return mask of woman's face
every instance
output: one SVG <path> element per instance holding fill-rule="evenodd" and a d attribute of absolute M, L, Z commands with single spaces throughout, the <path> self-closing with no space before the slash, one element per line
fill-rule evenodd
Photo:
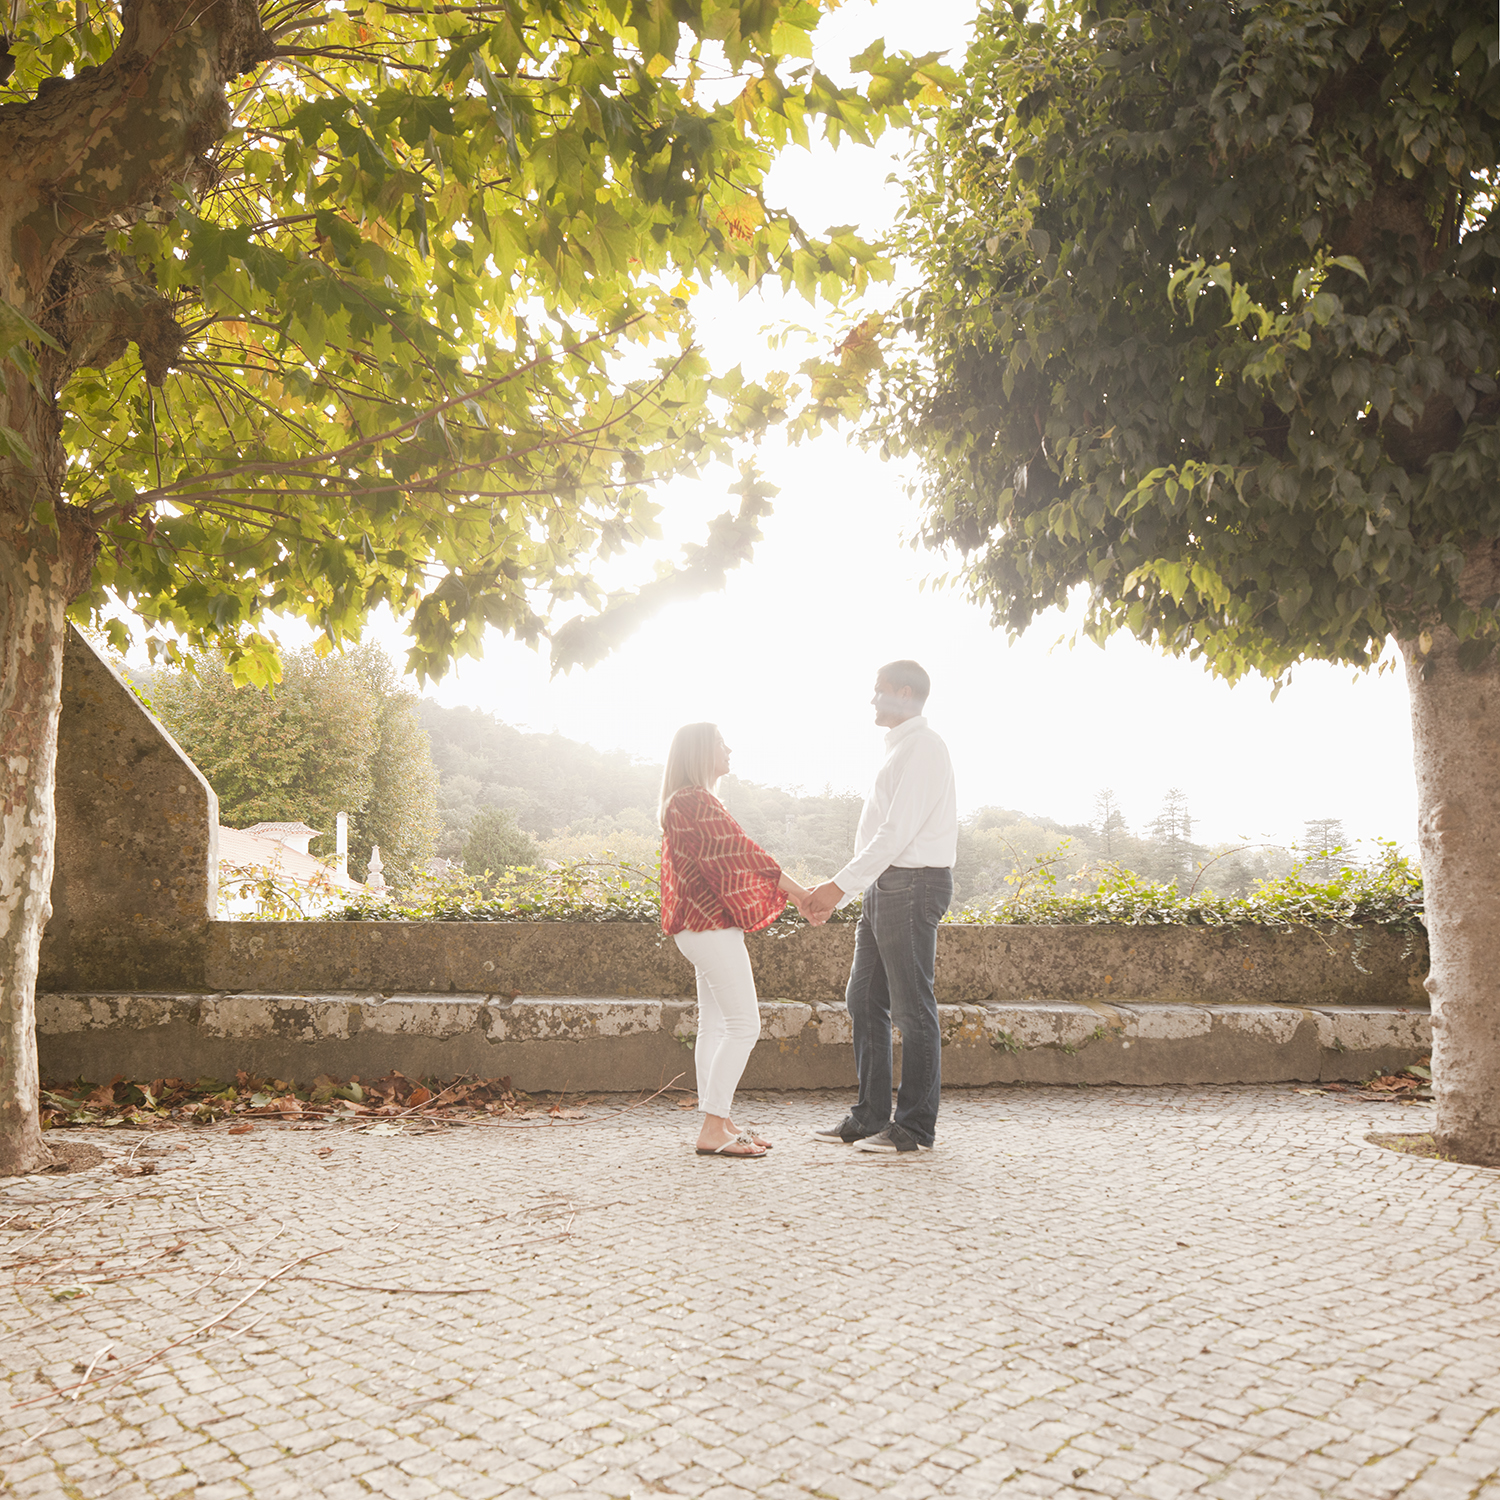
<path fill-rule="evenodd" d="M 731 750 L 720 735 L 717 740 L 713 773 L 715 781 L 729 773 Z"/>

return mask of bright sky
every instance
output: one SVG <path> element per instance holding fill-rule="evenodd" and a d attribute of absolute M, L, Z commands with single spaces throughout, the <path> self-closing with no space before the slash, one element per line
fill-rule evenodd
<path fill-rule="evenodd" d="M 952 749 L 963 810 L 994 803 L 1073 822 L 1088 821 L 1097 789 L 1111 786 L 1133 828 L 1150 820 L 1169 786 L 1185 790 L 1202 840 L 1293 840 L 1308 817 L 1340 817 L 1352 836 L 1414 839 L 1415 807 L 1406 690 L 1400 672 L 1357 679 L 1346 669 L 1305 666 L 1273 704 L 1268 685 L 1255 679 L 1231 689 L 1192 664 L 1159 657 L 1133 641 L 1052 649 L 1069 622 L 1045 620 L 1013 647 L 991 629 L 983 612 L 953 594 L 922 589 L 942 560 L 904 545 L 916 517 L 899 472 L 831 434 L 797 450 L 765 452 L 762 465 L 782 491 L 753 563 L 732 577 L 723 593 L 666 610 L 604 665 L 550 681 L 545 658 L 495 635 L 482 662 L 466 662 L 431 692 L 442 703 L 476 705 L 513 724 L 660 761 L 678 724 L 717 720 L 734 750 L 734 772 L 759 783 L 811 789 L 863 790 L 879 761 L 882 740 L 867 706 L 875 667 L 889 658 L 916 657 L 935 681 L 928 716 Z M 888 224 L 897 196 L 889 153 L 844 149 L 779 164 L 772 188 L 811 228 L 854 222 L 869 236 Z M 958 66 L 972 5 L 943 0 L 852 0 L 819 27 L 819 64 L 834 75 L 875 37 L 916 53 L 948 48 Z M 779 315 L 807 318 L 806 309 L 720 298 L 710 291 L 695 303 L 710 352 L 725 365 L 775 366 L 758 330 Z M 719 482 L 678 482 L 667 496 L 665 556 L 702 536 L 706 520 L 735 503 Z M 650 577 L 650 559 L 635 558 L 630 577 Z M 399 632 L 378 632 L 399 659 Z"/>

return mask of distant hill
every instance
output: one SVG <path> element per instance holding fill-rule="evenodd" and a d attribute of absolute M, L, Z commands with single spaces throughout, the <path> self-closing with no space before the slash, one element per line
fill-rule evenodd
<path fill-rule="evenodd" d="M 560 735 L 525 732 L 472 707 L 448 708 L 426 699 L 420 706 L 421 721 L 429 734 L 440 779 L 439 804 L 445 827 L 440 853 L 456 859 L 469 825 L 485 806 L 511 809 L 522 827 L 540 841 L 550 858 L 583 853 L 609 845 L 619 854 L 645 858 L 654 852 L 658 837 L 656 815 L 663 765 L 636 760 L 623 752 L 603 752 Z M 851 854 L 862 799 L 849 796 L 802 796 L 729 776 L 720 784 L 720 796 L 749 833 L 789 868 L 803 866 L 828 875 Z"/>
<path fill-rule="evenodd" d="M 425 699 L 418 708 L 440 778 L 438 801 L 444 828 L 438 853 L 457 860 L 469 826 L 486 806 L 509 809 L 550 860 L 598 854 L 606 848 L 623 858 L 650 863 L 659 843 L 656 810 L 663 767 L 619 752 L 603 752 L 563 736 L 522 731 L 475 707 L 447 708 Z M 1193 880 L 1224 895 L 1248 890 L 1256 877 L 1283 873 L 1291 864 L 1283 850 L 1247 850 L 1216 861 L 1200 879 L 1196 870 L 1213 852 L 1182 840 L 1171 847 L 1148 833 L 1134 836 L 1118 821 L 1107 845 L 1089 825 L 1067 825 L 1044 815 L 987 806 L 963 820 L 955 869 L 956 900 L 963 904 L 993 902 L 1051 873 L 1065 889 L 1094 888 L 1100 867 L 1112 858 L 1154 880 L 1177 876 L 1183 889 Z M 862 797 L 848 794 L 801 795 L 728 776 L 718 794 L 748 833 L 798 879 L 826 878 L 852 855 Z"/>
<path fill-rule="evenodd" d="M 447 708 L 425 698 L 418 711 L 430 738 L 443 792 L 455 810 L 493 805 L 511 809 L 522 827 L 537 837 L 550 837 L 579 819 L 611 818 L 628 809 L 651 809 L 653 817 L 662 773 L 661 766 L 644 764 L 621 752 L 605 753 L 557 734 L 531 734 L 504 723 L 494 715 L 472 707 Z"/>

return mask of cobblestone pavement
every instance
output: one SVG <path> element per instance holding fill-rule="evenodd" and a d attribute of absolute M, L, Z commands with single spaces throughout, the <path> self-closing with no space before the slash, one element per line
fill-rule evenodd
<path fill-rule="evenodd" d="M 949 1093 L 934 1155 L 890 1159 L 811 1142 L 810 1128 L 839 1118 L 846 1096 L 756 1095 L 741 1112 L 777 1141 L 766 1161 L 728 1163 L 691 1154 L 695 1117 L 665 1101 L 596 1100 L 579 1120 L 393 1135 L 261 1128 L 252 1133 L 89 1134 L 111 1159 L 88 1172 L 7 1183 L 0 1195 L 7 1291 L 0 1309 L 0 1467 L 12 1496 L 52 1500 L 553 1496 L 920 1500 L 924 1496 L 1474 1497 L 1500 1495 L 1500 1173 L 1396 1154 L 1365 1141 L 1367 1132 L 1425 1130 L 1427 1107 L 1380 1107 L 1273 1087 L 1159 1089 L 992 1089 Z M 134 1146 L 158 1171 L 129 1179 L 111 1171 Z"/>

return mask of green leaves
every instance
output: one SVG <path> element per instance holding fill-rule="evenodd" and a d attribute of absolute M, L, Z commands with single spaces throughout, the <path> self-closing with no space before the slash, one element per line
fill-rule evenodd
<path fill-rule="evenodd" d="M 1500 149 L 1500 57 L 1469 34 L 1492 20 L 1458 0 L 1436 0 L 1396 13 L 1372 2 L 1331 10 L 1298 0 L 1253 7 L 1155 0 L 1127 16 L 1092 12 L 1080 26 L 1032 27 L 1001 6 L 982 12 L 963 77 L 911 182 L 901 244 L 921 265 L 921 285 L 904 310 L 915 353 L 885 370 L 868 428 L 889 449 L 921 456 L 925 541 L 961 550 L 970 591 L 1014 632 L 1081 590 L 1094 639 L 1125 628 L 1233 678 L 1253 669 L 1277 678 L 1307 656 L 1369 666 L 1392 632 L 1407 638 L 1440 621 L 1468 641 L 1462 662 L 1477 665 L 1500 622 L 1455 594 L 1465 547 L 1500 532 L 1500 313 L 1500 242 L 1492 232 L 1489 176 Z"/>
<path fill-rule="evenodd" d="M 13 364 L 39 393 L 45 393 L 35 351 L 29 346 L 34 343 L 55 350 L 60 347 L 53 337 L 9 302 L 0 297 L 0 360 Z"/>
<path fill-rule="evenodd" d="M 37 186 L 40 201 L 95 205 L 114 266 L 136 276 L 186 342 L 148 389 L 139 336 L 93 339 L 94 363 L 61 359 L 44 379 L 34 349 L 56 348 L 32 313 L 0 310 L 0 349 L 49 401 L 60 386 L 66 498 L 100 528 L 99 566 L 75 613 L 95 621 L 121 603 L 150 626 L 154 649 L 174 660 L 185 645 L 222 644 L 235 677 L 264 682 L 275 673 L 266 616 L 292 612 L 340 643 L 381 603 L 414 620 L 413 668 L 430 676 L 478 645 L 488 625 L 539 641 L 559 605 L 597 598 L 590 576 L 597 559 L 652 534 L 645 494 L 672 475 L 744 459 L 768 426 L 794 417 L 790 388 L 724 387 L 695 350 L 691 292 L 714 277 L 746 290 L 769 278 L 832 306 L 890 269 L 852 230 L 812 237 L 764 197 L 765 176 L 779 148 L 815 138 L 869 140 L 957 82 L 935 59 L 867 52 L 864 87 L 841 87 L 806 63 L 821 8 L 801 0 L 713 0 L 677 9 L 642 0 L 546 0 L 472 10 L 362 3 L 332 10 L 298 1 L 262 11 L 273 55 L 230 84 L 230 133 L 177 160 L 155 113 L 137 111 L 124 158 L 113 181 L 145 185 L 113 202 L 64 176 Z M 116 21 L 33 6 L 13 43 L 20 90 L 109 59 Z M 753 514 L 711 537 L 706 556 L 748 556 Z M 203 75 L 177 36 L 150 65 Z M 691 558 L 678 586 L 710 587 L 723 566 Z M 0 449 L 31 463 L 22 433 L 4 429 Z"/>

